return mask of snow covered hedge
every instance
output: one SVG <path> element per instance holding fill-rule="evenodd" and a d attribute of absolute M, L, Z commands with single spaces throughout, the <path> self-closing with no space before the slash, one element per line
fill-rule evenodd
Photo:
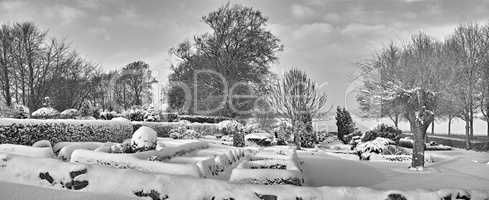
<path fill-rule="evenodd" d="M 113 121 L 91 120 L 69 120 L 51 119 L 47 120 L 25 119 L 12 119 L 4 118 L 0 120 L 0 143 L 20 144 L 25 145 L 31 145 L 35 142 L 41 140 L 48 140 L 53 144 L 60 142 L 69 142 L 73 141 L 80 142 L 86 141 L 101 142 L 121 142 L 125 139 L 131 137 L 133 130 L 132 125 L 128 123 Z"/>
<path fill-rule="evenodd" d="M 286 200 L 313 199 L 334 199 L 338 200 L 355 199 L 399 199 L 422 200 L 459 199 L 469 199 L 480 200 L 489 198 L 489 191 L 448 189 L 436 190 L 376 190 L 363 187 L 299 187 L 287 185 L 273 185 L 269 186 L 246 184 L 235 184 L 224 181 L 211 179 L 197 179 L 189 177 L 161 174 L 147 173 L 129 169 L 121 170 L 91 165 L 63 162 L 59 160 L 46 158 L 31 158 L 6 154 L 0 154 L 0 180 L 8 182 L 38 186 L 61 190 L 82 190 L 79 192 L 109 193 L 126 196 L 130 198 L 147 197 L 146 199 L 178 199 L 195 200 L 210 199 L 219 200 L 228 199 L 249 200 L 272 199 Z"/>
<path fill-rule="evenodd" d="M 153 129 L 157 132 L 159 138 L 160 137 L 169 137 L 171 130 L 175 128 L 181 127 L 183 122 L 137 122 L 133 121 L 132 123 L 134 130 L 138 130 L 137 129 L 142 126 L 147 126 Z M 189 123 L 188 126 L 189 126 L 194 130 L 203 135 L 213 135 L 219 133 L 218 129 L 217 124 L 205 123 Z"/>

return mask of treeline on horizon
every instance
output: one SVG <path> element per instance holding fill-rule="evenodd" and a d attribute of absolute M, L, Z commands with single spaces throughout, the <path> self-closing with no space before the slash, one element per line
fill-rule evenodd
<path fill-rule="evenodd" d="M 149 85 L 153 80 L 149 65 L 141 61 L 137 61 L 130 63 L 118 70 L 105 72 L 97 65 L 83 58 L 65 42 L 49 36 L 48 32 L 41 29 L 35 24 L 31 22 L 19 22 L 21 23 L 2 24 L 0 30 L 0 80 L 2 101 L 8 107 L 18 104 L 29 107 L 31 112 L 42 106 L 43 99 L 48 96 L 53 102 L 53 106 L 58 110 L 73 108 L 83 111 L 87 115 L 92 115 L 98 109 L 117 109 L 115 107 L 128 108 L 134 105 L 142 105 L 152 95 L 143 95 L 149 92 Z"/>

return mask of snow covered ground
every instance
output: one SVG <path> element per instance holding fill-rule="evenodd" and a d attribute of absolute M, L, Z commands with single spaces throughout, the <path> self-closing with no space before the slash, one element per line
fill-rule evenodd
<path fill-rule="evenodd" d="M 426 163 L 424 172 L 415 172 L 408 169 L 410 162 L 384 162 L 360 161 L 349 154 L 339 154 L 333 155 L 322 150 L 316 151 L 298 151 L 299 159 L 303 161 L 305 184 L 311 186 L 362 186 L 377 189 L 395 189 L 399 190 L 426 189 L 443 189 L 449 188 L 489 190 L 489 165 L 485 164 L 489 159 L 489 153 L 481 152 L 468 151 L 460 149 L 456 149 L 452 151 L 440 151 L 426 152 L 426 157 L 434 158 L 434 162 Z"/>

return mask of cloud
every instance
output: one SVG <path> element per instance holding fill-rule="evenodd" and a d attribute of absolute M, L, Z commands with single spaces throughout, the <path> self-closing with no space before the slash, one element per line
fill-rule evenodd
<path fill-rule="evenodd" d="M 299 19 L 301 19 L 309 17 L 315 15 L 315 11 L 312 9 L 306 6 L 298 4 L 295 4 L 291 6 L 291 12 L 293 16 Z"/>
<path fill-rule="evenodd" d="M 293 32 L 293 36 L 296 38 L 302 38 L 310 40 L 314 40 L 317 36 L 323 36 L 328 33 L 329 33 L 334 29 L 332 25 L 325 23 L 313 23 L 311 24 L 306 24 L 301 26 L 294 31 Z"/>

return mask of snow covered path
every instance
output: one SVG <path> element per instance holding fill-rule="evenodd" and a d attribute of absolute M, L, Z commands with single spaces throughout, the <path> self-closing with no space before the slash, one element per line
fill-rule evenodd
<path fill-rule="evenodd" d="M 129 200 L 134 199 L 129 197 L 121 195 L 115 195 L 95 193 L 60 190 L 53 189 L 20 184 L 0 181 L 0 199 L 5 200 L 22 200 L 26 199 L 33 200 L 86 200 Z"/>
<path fill-rule="evenodd" d="M 409 189 L 444 189 L 448 188 L 488 190 L 489 186 L 489 165 L 481 163 L 489 158 L 489 153 L 472 152 L 458 149 L 454 151 L 444 152 L 429 152 L 436 156 L 451 156 L 452 158 L 433 163 L 427 164 L 427 168 L 422 172 L 415 172 L 408 170 L 409 163 L 379 162 L 375 162 L 348 160 L 329 155 L 323 152 L 298 152 L 299 158 L 304 162 L 303 169 L 304 167 L 306 185 L 317 186 L 365 186 L 377 189 L 398 189 L 402 190 Z"/>

